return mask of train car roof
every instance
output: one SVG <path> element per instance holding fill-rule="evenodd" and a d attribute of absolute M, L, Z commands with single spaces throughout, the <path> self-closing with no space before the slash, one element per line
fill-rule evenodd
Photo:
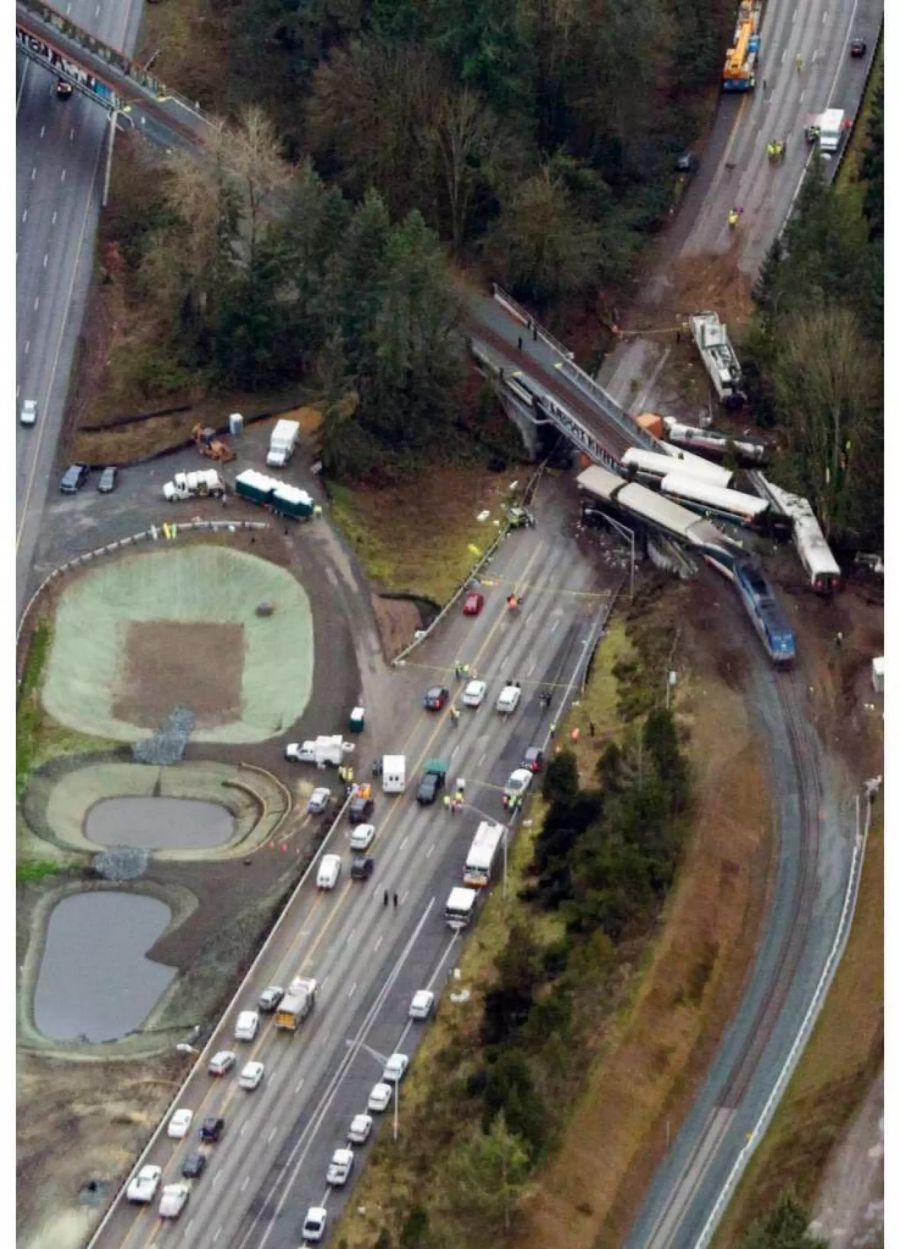
<path fill-rule="evenodd" d="M 661 488 L 664 493 L 680 494 L 684 497 L 741 515 L 760 516 L 769 509 L 769 503 L 760 497 L 731 489 L 704 481 L 679 471 L 668 475 L 662 480 Z"/>
<path fill-rule="evenodd" d="M 622 456 L 622 465 L 631 466 L 662 476 L 668 475 L 676 464 L 679 471 L 725 487 L 729 485 L 733 475 L 731 471 L 700 456 L 694 455 L 680 448 L 669 447 L 670 454 L 663 451 L 652 452 L 630 447 Z M 668 444 L 659 443 L 661 448 Z"/>
<path fill-rule="evenodd" d="M 579 487 L 588 491 L 609 502 L 613 500 L 617 488 L 626 484 L 625 479 L 598 465 L 593 465 L 580 473 L 576 479 Z"/>

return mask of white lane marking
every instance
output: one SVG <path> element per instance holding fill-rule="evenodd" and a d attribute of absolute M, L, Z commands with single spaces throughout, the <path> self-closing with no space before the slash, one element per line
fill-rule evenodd
<path fill-rule="evenodd" d="M 476 762 L 477 766 L 480 766 L 486 756 L 486 751 L 483 751 L 481 755 L 478 758 Z"/>
<path fill-rule="evenodd" d="M 36 167 L 33 167 L 31 173 L 31 181 L 35 180 L 37 170 Z"/>
<path fill-rule="evenodd" d="M 535 669 L 537 660 L 534 660 L 526 672 L 526 677 L 530 677 Z"/>
<path fill-rule="evenodd" d="M 68 3 L 66 9 L 66 13 L 68 16 L 71 12 L 71 3 Z"/>
<path fill-rule="evenodd" d="M 21 97 L 24 90 L 28 69 L 30 62 L 26 61 L 24 66 L 19 89 L 17 94 L 16 107 L 16 112 L 18 112 Z"/>
<path fill-rule="evenodd" d="M 42 138 L 44 137 L 46 129 L 46 125 L 42 125 L 41 128 L 39 137 Z"/>
<path fill-rule="evenodd" d="M 55 225 L 57 220 L 57 215 L 59 214 L 55 210 L 52 215 L 51 221 L 51 225 Z"/>
<path fill-rule="evenodd" d="M 355 933 L 355 927 L 351 929 L 346 938 L 346 942 L 349 944 L 352 940 Z"/>
<path fill-rule="evenodd" d="M 435 849 L 436 843 L 432 842 L 427 848 L 425 854 L 426 859 L 430 858 L 431 855 Z"/>
<path fill-rule="evenodd" d="M 61 173 L 60 180 L 65 182 L 67 170 L 64 168 Z"/>
<path fill-rule="evenodd" d="M 189 1237 L 190 1229 L 195 1219 L 191 1218 L 188 1222 L 185 1229 L 185 1233 L 183 1239 L 186 1243 Z"/>
<path fill-rule="evenodd" d="M 401 841 L 399 849 L 402 850 L 406 844 L 409 839 L 408 835 Z"/>
<path fill-rule="evenodd" d="M 780 59 L 780 63 L 784 63 L 786 56 L 786 51 L 787 50 L 783 51 Z"/>
<path fill-rule="evenodd" d="M 267 1143 L 271 1143 L 271 1142 L 276 1134 L 276 1129 L 274 1126 L 267 1137 Z"/>
<path fill-rule="evenodd" d="M 798 102 L 802 103 L 804 99 L 805 94 L 805 90 L 802 90 L 800 94 Z"/>
<path fill-rule="evenodd" d="M 28 211 L 26 207 L 23 211 L 21 220 L 23 224 L 27 221 Z"/>
<path fill-rule="evenodd" d="M 214 1234 L 213 1239 L 213 1244 L 217 1241 L 222 1231 L 221 1225 Z"/>
<path fill-rule="evenodd" d="M 243 1192 L 246 1188 L 250 1180 L 250 1176 L 248 1174 L 242 1184 L 240 1191 Z"/>
<path fill-rule="evenodd" d="M 75 134 L 75 129 L 73 126 L 70 130 L 69 135 L 69 139 L 71 142 L 74 138 Z"/>
<path fill-rule="evenodd" d="M 555 632 L 560 623 L 559 616 L 552 622 L 549 632 L 551 634 Z"/>
<path fill-rule="evenodd" d="M 321 1038 L 321 1044 L 324 1046 L 330 1036 L 330 1030 L 324 1034 Z"/>
<path fill-rule="evenodd" d="M 48 260 L 49 254 L 45 252 L 43 259 L 43 268 L 46 268 L 48 264 Z"/>
<path fill-rule="evenodd" d="M 213 1178 L 212 1182 L 214 1186 L 218 1181 L 221 1173 L 217 1171 L 213 1177 Z"/>
<path fill-rule="evenodd" d="M 827 10 L 823 13 L 822 20 L 822 24 L 826 24 L 828 20 L 829 16 L 829 12 Z"/>
<path fill-rule="evenodd" d="M 99 16 L 101 7 L 99 3 L 96 5 L 95 12 L 95 17 Z"/>
<path fill-rule="evenodd" d="M 303 1085 L 305 1077 L 301 1079 L 294 1089 L 295 1094 L 299 1092 Z"/>
<path fill-rule="evenodd" d="M 38 311 L 40 300 L 40 296 L 36 296 L 34 302 L 34 311 Z"/>
<path fill-rule="evenodd" d="M 796 21 L 798 11 L 795 9 L 793 12 L 791 19 L 791 24 L 794 24 Z"/>
<path fill-rule="evenodd" d="M 27 340 L 25 344 L 24 350 L 24 354 L 28 356 L 30 349 L 30 340 Z"/>
<path fill-rule="evenodd" d="M 377 952 L 378 949 L 382 943 L 383 939 L 383 935 L 379 935 L 376 940 L 373 947 L 373 952 Z"/>
<path fill-rule="evenodd" d="M 248 1123 L 249 1122 L 245 1121 L 240 1130 L 239 1135 L 243 1135 L 246 1130 Z"/>
<path fill-rule="evenodd" d="M 355 992 L 357 988 L 357 982 L 354 982 L 347 994 L 348 998 L 352 996 Z"/>

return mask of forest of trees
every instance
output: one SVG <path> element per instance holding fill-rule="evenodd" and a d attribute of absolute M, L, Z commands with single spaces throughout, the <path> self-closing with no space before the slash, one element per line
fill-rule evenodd
<path fill-rule="evenodd" d="M 838 546 L 881 548 L 883 541 L 883 90 L 874 97 L 858 179 L 849 187 L 828 186 L 819 172 L 806 178 L 795 214 L 762 268 L 756 291 L 756 313 L 747 342 L 754 363 L 752 396 L 758 419 L 785 432 L 788 450 L 778 467 L 778 480 L 809 498 L 829 538 Z"/>

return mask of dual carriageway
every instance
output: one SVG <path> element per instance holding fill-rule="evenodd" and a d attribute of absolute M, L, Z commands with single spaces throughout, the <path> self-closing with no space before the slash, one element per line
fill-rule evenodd
<path fill-rule="evenodd" d="M 415 803 L 415 786 L 427 757 L 447 758 L 451 777 L 465 776 L 467 803 L 503 823 L 502 787 L 530 745 L 546 746 L 551 724 L 577 687 L 614 597 L 620 574 L 599 575 L 586 560 L 571 558 L 572 531 L 578 514 L 561 482 L 549 481 L 540 490 L 537 527 L 515 532 L 501 545 L 482 581 L 486 607 L 475 619 L 454 610 L 397 672 L 398 696 L 408 703 L 410 730 L 406 742 L 379 741 L 377 723 L 362 738 L 361 775 L 370 738 L 378 742 L 377 754 L 403 752 L 408 757 L 406 794 L 386 799 L 376 788 L 374 874 L 368 882 L 350 881 L 345 821 L 337 821 L 322 851 L 343 853 L 344 871 L 334 892 L 316 893 L 313 865 L 140 1160 L 163 1166 L 163 1183 L 175 1183 L 205 1115 L 222 1115 L 227 1126 L 177 1223 L 168 1228 L 153 1208 L 129 1207 L 121 1193 L 91 1244 L 93 1249 L 135 1249 L 163 1243 L 202 1249 L 296 1249 L 305 1210 L 325 1203 L 333 1220 L 346 1200 L 345 1189 L 326 1190 L 325 1173 L 333 1150 L 344 1144 L 352 1115 L 363 1111 L 387 1055 L 398 1050 L 413 1056 L 425 1026 L 406 1018 L 413 992 L 431 987 L 441 1012 L 469 1009 L 449 999 L 461 940 L 444 923 L 444 906 L 451 887 L 462 883 L 463 862 L 480 816 L 465 808 L 452 816 L 439 804 L 422 809 Z M 316 1007 L 294 1036 L 275 1029 L 267 1015 L 254 1043 L 245 1045 L 232 1039 L 238 1010 L 252 1008 L 265 985 L 286 984 L 296 975 L 314 976 L 319 983 Z M 455 728 L 449 711 L 464 687 L 453 675 L 457 662 L 469 665 L 489 685 L 486 700 L 478 710 L 464 709 Z M 493 711 L 493 699 L 510 680 L 520 682 L 524 695 L 509 724 Z M 194 1110 L 191 1139 L 173 1142 L 164 1134 L 169 1115 L 178 1105 Z M 237 1051 L 238 1067 L 221 1080 L 207 1075 L 207 1059 L 220 1048 Z M 236 1071 L 251 1058 L 265 1063 L 265 1077 L 254 1093 L 237 1088 Z M 453 697 L 439 714 L 423 710 L 422 695 L 435 682 L 447 685 Z M 509 588 L 526 593 L 526 606 L 518 616 L 505 608 Z M 398 894 L 398 906 L 383 905 L 383 890 Z M 544 689 L 553 695 L 549 708 L 538 697 Z M 399 1115 L 402 1132 L 404 1087 L 400 1085 Z M 310 833 L 308 816 L 294 837 Z M 371 1146 L 359 1148 L 357 1170 Z"/>

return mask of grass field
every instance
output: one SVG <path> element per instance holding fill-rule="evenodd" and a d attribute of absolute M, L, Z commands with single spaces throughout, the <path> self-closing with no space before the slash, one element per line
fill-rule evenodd
<path fill-rule="evenodd" d="M 847 948 L 816 1027 L 763 1142 L 752 1159 L 714 1243 L 720 1249 L 733 1245 L 752 1220 L 770 1207 L 783 1189 L 791 1185 L 802 1203 L 810 1204 L 829 1154 L 849 1122 L 883 1060 L 884 888 L 883 857 L 884 843 L 883 824 L 879 823 L 870 835 L 854 923 Z"/>
<path fill-rule="evenodd" d="M 510 498 L 509 483 L 514 480 L 524 481 L 524 472 L 492 474 L 483 467 L 434 466 L 419 472 L 414 489 L 408 484 L 385 488 L 331 486 L 331 514 L 349 541 L 369 577 L 385 592 L 411 594 L 443 605 L 468 574 L 480 556 L 494 540 L 504 516 L 502 503 Z M 476 518 L 485 509 L 491 513 L 485 521 Z M 428 498 L 428 507 L 423 509 L 422 498 Z"/>

